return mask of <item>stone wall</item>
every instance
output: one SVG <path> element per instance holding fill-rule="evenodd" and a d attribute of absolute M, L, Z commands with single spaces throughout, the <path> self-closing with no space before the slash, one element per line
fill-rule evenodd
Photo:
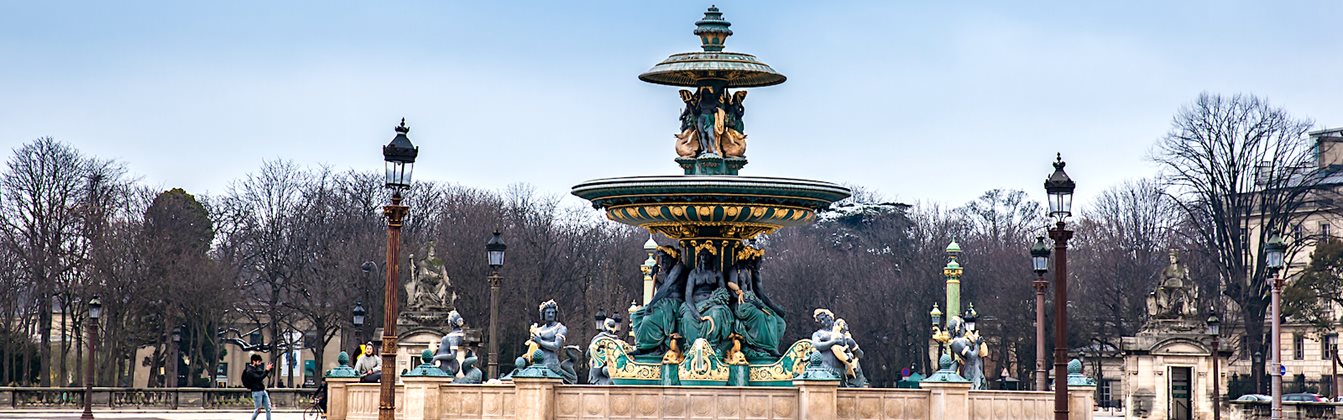
<path fill-rule="evenodd" d="M 1053 394 L 1049 392 L 1015 391 L 970 391 L 967 383 L 924 384 L 926 389 L 839 389 L 836 382 L 800 381 L 793 387 L 685 387 L 561 385 L 557 380 L 518 378 L 513 384 L 491 385 L 453 385 L 450 378 L 405 378 L 397 387 L 397 418 L 403 420 L 506 419 L 648 419 L 671 418 L 726 419 L 1035 419 L 1053 418 Z M 379 386 L 332 378 L 329 383 L 331 420 L 368 420 L 377 419 Z M 1090 420 L 1092 415 L 1092 387 L 1074 387 L 1070 393 L 1071 419 Z"/>

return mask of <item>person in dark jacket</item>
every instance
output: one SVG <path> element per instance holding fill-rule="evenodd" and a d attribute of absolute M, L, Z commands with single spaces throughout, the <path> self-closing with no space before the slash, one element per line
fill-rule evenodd
<path fill-rule="evenodd" d="M 271 420 L 271 404 L 269 396 L 265 388 L 265 378 L 269 375 L 273 368 L 273 364 L 265 364 L 263 367 L 263 358 L 258 354 L 252 354 L 250 360 L 250 364 L 245 366 L 242 376 L 242 382 L 244 386 L 252 392 L 252 398 L 254 402 L 254 412 L 251 420 L 255 420 L 264 407 L 267 420 Z"/>

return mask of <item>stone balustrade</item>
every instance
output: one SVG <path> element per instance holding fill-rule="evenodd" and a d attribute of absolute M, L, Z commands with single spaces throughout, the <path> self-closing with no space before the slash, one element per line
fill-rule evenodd
<path fill-rule="evenodd" d="M 93 387 L 91 406 L 96 409 L 252 409 L 251 391 L 241 388 L 145 388 Z M 0 407 L 15 409 L 78 409 L 82 407 L 84 396 L 84 387 L 0 387 Z M 313 405 L 314 389 L 281 388 L 269 390 L 273 408 L 301 410 Z"/>
<path fill-rule="evenodd" d="M 797 381 L 794 387 L 696 387 L 563 385 L 556 379 L 518 378 L 512 383 L 476 385 L 452 384 L 450 378 L 406 377 L 397 386 L 397 418 L 403 420 L 500 419 L 538 420 L 543 419 L 648 419 L 671 418 L 722 419 L 1037 419 L 1053 417 L 1053 393 L 1024 391 L 971 391 L 966 383 L 925 383 L 924 389 L 837 388 L 837 382 L 817 381 Z M 352 379 L 329 378 L 330 420 L 376 420 L 378 408 L 378 384 L 361 384 Z M 1094 387 L 1072 387 L 1069 394 L 1072 419 L 1092 419 Z"/>

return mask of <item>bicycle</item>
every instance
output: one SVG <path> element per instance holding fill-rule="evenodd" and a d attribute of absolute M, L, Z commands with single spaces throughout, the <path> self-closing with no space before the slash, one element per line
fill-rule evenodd
<path fill-rule="evenodd" d="M 327 386 L 323 381 L 314 393 L 312 400 L 312 405 L 304 410 L 303 417 L 304 420 L 325 420 L 327 417 L 326 407 L 327 393 Z"/>

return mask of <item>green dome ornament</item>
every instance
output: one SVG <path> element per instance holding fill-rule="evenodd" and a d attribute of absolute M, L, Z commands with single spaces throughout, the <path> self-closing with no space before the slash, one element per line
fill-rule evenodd
<path fill-rule="evenodd" d="M 325 378 L 359 378 L 360 376 L 357 371 L 350 367 L 350 357 L 347 352 L 341 351 L 337 358 L 338 366 L 328 370 L 324 375 Z"/>
<path fill-rule="evenodd" d="M 434 354 L 433 350 L 425 349 L 421 354 L 422 363 L 417 367 L 402 375 L 405 377 L 452 377 L 432 363 Z"/>

